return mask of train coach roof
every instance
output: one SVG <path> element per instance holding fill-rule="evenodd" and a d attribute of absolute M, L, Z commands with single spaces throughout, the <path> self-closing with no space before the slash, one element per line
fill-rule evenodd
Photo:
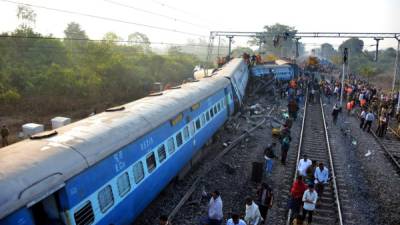
<path fill-rule="evenodd" d="M 240 67 L 243 63 L 243 59 L 239 58 L 234 58 L 222 67 L 220 71 L 218 71 L 218 74 L 222 75 L 226 77 L 231 77 L 233 76 L 235 71 L 240 68 Z"/>
<path fill-rule="evenodd" d="M 57 190 L 69 179 L 113 153 L 122 147 L 137 139 L 175 116 L 192 105 L 195 104 L 227 86 L 229 82 L 226 78 L 219 76 L 214 76 L 198 82 L 184 84 L 178 89 L 164 91 L 163 95 L 143 98 L 124 105 L 124 110 L 112 112 L 104 112 L 57 129 L 58 135 L 49 138 L 38 140 L 26 140 L 1 149 L 0 154 L 0 219 L 23 206 L 34 202 Z"/>

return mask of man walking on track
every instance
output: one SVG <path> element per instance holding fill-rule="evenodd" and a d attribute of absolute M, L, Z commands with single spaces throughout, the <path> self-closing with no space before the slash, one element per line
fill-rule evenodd
<path fill-rule="evenodd" d="M 308 190 L 305 191 L 302 199 L 304 204 L 303 207 L 303 221 L 304 221 L 308 213 L 308 224 L 311 224 L 312 220 L 313 211 L 315 210 L 315 206 L 318 198 L 318 195 L 314 189 L 314 185 L 312 184 L 311 183 L 308 187 Z"/>

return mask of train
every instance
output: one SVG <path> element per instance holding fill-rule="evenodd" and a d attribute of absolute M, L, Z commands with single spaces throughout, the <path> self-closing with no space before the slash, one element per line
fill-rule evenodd
<path fill-rule="evenodd" d="M 28 139 L 6 147 L 0 150 L 0 225 L 122 225 L 131 224 L 138 216 L 177 175 L 202 147 L 224 124 L 243 100 L 249 74 L 248 65 L 240 58 L 232 60 L 211 76 L 181 85 L 108 110 L 57 129 L 32 136 Z"/>
<path fill-rule="evenodd" d="M 252 67 L 251 71 L 251 75 L 257 77 L 273 77 L 275 80 L 288 81 L 294 78 L 295 72 L 294 66 L 287 64 L 280 65 L 270 64 L 262 64 L 260 65 L 256 65 Z"/>

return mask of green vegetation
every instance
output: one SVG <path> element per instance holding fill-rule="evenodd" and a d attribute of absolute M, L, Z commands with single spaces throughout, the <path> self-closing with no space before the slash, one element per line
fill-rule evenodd
<path fill-rule="evenodd" d="M 350 69 L 350 72 L 363 75 L 369 79 L 370 78 L 375 75 L 382 74 L 392 74 L 393 72 L 394 64 L 396 56 L 396 51 L 392 48 L 388 48 L 384 50 L 379 50 L 378 55 L 378 59 L 377 63 L 374 59 L 375 57 L 375 51 L 368 51 L 364 49 L 364 42 L 357 38 L 351 38 L 346 40 L 339 46 L 338 51 L 334 49 L 331 44 L 325 43 L 321 45 L 320 52 L 320 56 L 330 59 L 334 63 L 339 66 L 343 63 L 342 56 L 344 48 L 348 48 L 349 56 L 348 61 Z"/>
<path fill-rule="evenodd" d="M 160 55 L 153 52 L 150 46 L 150 41 L 146 35 L 137 32 L 129 35 L 127 42 L 121 42 L 121 37 L 114 33 L 106 33 L 102 41 L 90 41 L 84 30 L 76 23 L 70 23 L 65 30 L 65 39 L 59 39 L 37 33 L 31 28 L 35 21 L 36 14 L 30 9 L 25 7 L 19 7 L 18 16 L 23 22 L 13 33 L 2 33 L 0 39 L 0 103 L 3 105 L 3 109 L 7 107 L 20 110 L 61 112 L 76 104 L 81 104 L 75 107 L 90 107 L 100 102 L 112 104 L 118 104 L 139 98 L 149 93 L 154 82 L 170 83 L 175 84 L 193 76 L 193 67 L 201 62 L 195 55 L 185 53 L 172 46 L 166 54 Z"/>
<path fill-rule="evenodd" d="M 264 26 L 264 30 L 265 36 L 258 38 L 254 38 L 248 42 L 249 44 L 255 46 L 260 46 L 260 40 L 261 42 L 261 53 L 267 55 L 273 55 L 281 57 L 286 57 L 291 58 L 295 57 L 296 45 L 295 40 L 289 37 L 296 34 L 297 30 L 293 27 L 277 23 L 276 24 L 269 26 L 268 25 Z M 304 55 L 304 45 L 299 41 L 299 55 Z"/>

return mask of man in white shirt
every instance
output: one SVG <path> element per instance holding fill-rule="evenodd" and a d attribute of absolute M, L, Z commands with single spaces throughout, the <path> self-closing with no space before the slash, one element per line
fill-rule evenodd
<path fill-rule="evenodd" d="M 365 110 L 363 108 L 362 111 L 360 115 L 360 129 L 362 129 L 365 122 L 366 114 L 367 114 Z"/>
<path fill-rule="evenodd" d="M 304 203 L 303 208 L 303 221 L 305 220 L 307 213 L 308 215 L 308 224 L 311 224 L 312 220 L 312 216 L 314 209 L 315 211 L 315 207 L 318 197 L 318 195 L 314 189 L 314 185 L 312 184 L 311 183 L 308 187 L 308 189 L 304 192 L 303 197 L 302 199 Z"/>
<path fill-rule="evenodd" d="M 238 214 L 232 214 L 232 218 L 227 221 L 226 225 L 246 225 L 246 223 L 241 219 L 240 219 Z"/>
<path fill-rule="evenodd" d="M 202 222 L 204 223 L 202 224 L 213 225 L 220 225 L 222 224 L 223 216 L 223 212 L 222 210 L 223 206 L 222 199 L 221 199 L 219 191 L 215 191 L 211 193 L 212 196 L 209 202 L 208 209 L 208 216 L 206 220 Z"/>
<path fill-rule="evenodd" d="M 315 179 L 316 189 L 317 192 L 319 197 L 321 198 L 322 195 L 324 190 L 324 185 L 328 183 L 329 173 L 328 169 L 325 166 L 324 168 L 324 164 L 321 162 L 317 168 L 315 170 L 314 175 Z"/>
<path fill-rule="evenodd" d="M 246 211 L 245 218 L 244 218 L 247 224 L 248 225 L 259 225 L 263 219 L 261 216 L 257 203 L 256 205 L 253 200 L 251 198 L 247 198 L 246 201 Z"/>
<path fill-rule="evenodd" d="M 306 155 L 305 155 L 302 157 L 304 158 L 299 161 L 298 168 L 297 167 L 298 172 L 300 175 L 305 177 L 307 175 L 306 172 L 307 168 L 312 164 L 312 161 L 306 157 L 308 156 Z"/>

